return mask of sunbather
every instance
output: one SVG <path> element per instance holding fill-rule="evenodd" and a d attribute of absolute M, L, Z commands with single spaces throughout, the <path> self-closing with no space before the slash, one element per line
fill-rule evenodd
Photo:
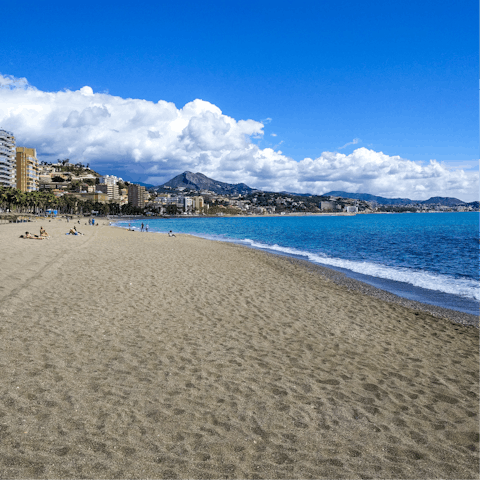
<path fill-rule="evenodd" d="M 84 235 L 78 231 L 77 230 L 75 225 L 73 228 L 71 228 L 68 234 L 73 235 Z"/>
<path fill-rule="evenodd" d="M 29 239 L 43 240 L 44 238 L 45 237 L 40 237 L 32 234 L 28 232 L 25 232 L 25 235 L 20 235 L 20 238 Z"/>

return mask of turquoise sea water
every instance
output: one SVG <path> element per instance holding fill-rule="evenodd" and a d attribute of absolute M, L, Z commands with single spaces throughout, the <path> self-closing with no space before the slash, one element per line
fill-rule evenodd
<path fill-rule="evenodd" d="M 479 251 L 479 215 L 475 212 L 461 213 L 395 214 L 340 216 L 230 217 L 202 218 L 194 217 L 163 219 L 148 219 L 118 222 L 117 226 L 139 229 L 142 222 L 149 225 L 149 232 L 165 233 L 171 230 L 178 233 L 186 233 L 215 240 L 230 241 L 269 251 L 303 258 L 315 263 L 342 271 L 348 275 L 404 297 L 478 315 L 480 296 Z"/>

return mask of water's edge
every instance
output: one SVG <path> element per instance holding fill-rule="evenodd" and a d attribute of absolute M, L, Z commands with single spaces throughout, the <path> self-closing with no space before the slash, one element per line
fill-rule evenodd
<path fill-rule="evenodd" d="M 480 302 L 466 298 L 462 298 L 454 295 L 434 290 L 430 290 L 403 282 L 371 276 L 355 272 L 344 268 L 321 264 L 307 259 L 302 255 L 296 255 L 253 246 L 241 241 L 232 239 L 224 241 L 226 243 L 233 243 L 250 248 L 272 254 L 293 258 L 311 265 L 315 265 L 325 269 L 336 271 L 351 279 L 368 285 L 378 290 L 387 292 L 399 298 L 424 305 L 428 305 L 440 308 L 444 310 L 459 312 L 475 317 L 478 324 L 478 318 L 480 306 Z M 202 236 L 191 234 L 197 237 L 215 241 L 223 241 Z"/>
<path fill-rule="evenodd" d="M 258 247 L 237 239 L 220 239 L 209 236 L 190 233 L 177 233 L 177 235 L 189 235 L 211 241 L 216 241 L 224 243 L 232 243 L 240 246 L 257 250 L 267 254 L 285 257 L 310 268 L 314 267 L 319 273 L 339 284 L 351 289 L 386 301 L 403 305 L 413 309 L 429 313 L 436 317 L 445 319 L 465 325 L 472 325 L 478 327 L 480 302 L 433 290 L 426 289 L 402 282 L 380 278 L 354 272 L 344 268 L 320 264 L 307 259 L 303 256 Z M 118 228 L 127 228 L 116 223 L 111 225 Z"/>

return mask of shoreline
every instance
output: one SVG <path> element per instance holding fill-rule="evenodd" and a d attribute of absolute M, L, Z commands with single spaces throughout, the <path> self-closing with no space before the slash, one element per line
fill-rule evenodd
<path fill-rule="evenodd" d="M 441 306 L 410 299 L 373 285 L 365 281 L 354 278 L 348 274 L 334 268 L 318 264 L 306 259 L 302 259 L 286 253 L 272 251 L 243 244 L 240 240 L 235 239 L 227 240 L 214 239 L 199 235 L 185 233 L 182 235 L 190 235 L 196 238 L 205 239 L 209 241 L 216 241 L 228 244 L 233 244 L 272 255 L 287 258 L 300 264 L 304 264 L 306 268 L 313 268 L 323 276 L 330 279 L 339 285 L 342 285 L 351 290 L 360 292 L 385 301 L 405 306 L 418 311 L 429 313 L 438 318 L 447 320 L 464 325 L 474 326 L 479 329 L 479 316 L 477 315 Z M 163 232 L 150 231 L 145 233 L 154 233 L 163 234 Z M 111 226 L 123 229 L 123 226 L 111 225 Z M 372 277 L 381 281 L 385 279 L 379 277 Z"/>
<path fill-rule="evenodd" d="M 428 313 L 437 318 L 459 324 L 479 328 L 479 317 L 475 315 L 413 300 L 408 299 L 371 285 L 367 283 L 350 277 L 346 274 L 305 260 L 292 258 L 287 256 L 292 262 L 296 262 L 303 264 L 304 268 L 313 270 L 336 284 L 353 291 L 376 298 L 380 299 L 385 302 L 404 306 L 415 311 Z M 269 252 L 264 252 L 272 255 L 276 255 Z"/>
<path fill-rule="evenodd" d="M 0 305 L 2 357 L 0 476 L 7 478 L 288 478 L 478 478 L 479 424 L 479 374 L 478 329 L 437 318 L 428 313 L 369 295 L 335 277 L 337 272 L 302 261 L 227 243 L 215 242 L 189 235 L 146 235 L 117 228 L 76 224 L 83 236 L 64 235 L 73 222 L 55 221 L 43 223 L 52 239 L 37 241 L 20 239 L 26 224 L 0 225 L 2 279 L 0 286 Z M 42 222 L 25 227 L 36 232 Z"/>
<path fill-rule="evenodd" d="M 214 215 L 210 215 L 206 214 L 202 215 L 195 214 L 181 215 L 154 215 L 148 216 L 144 215 L 134 216 L 123 216 L 107 215 L 107 217 L 118 219 L 125 218 L 134 218 L 139 220 L 148 219 L 173 219 L 196 218 L 235 218 L 266 217 L 313 216 L 342 216 L 346 217 L 358 215 L 381 215 L 404 214 L 426 214 L 465 213 L 479 213 L 478 209 L 477 211 L 436 211 L 414 212 L 294 212 L 282 214 L 278 213 L 268 214 L 250 214 L 246 215 L 242 214 L 234 215 L 230 214 Z"/>

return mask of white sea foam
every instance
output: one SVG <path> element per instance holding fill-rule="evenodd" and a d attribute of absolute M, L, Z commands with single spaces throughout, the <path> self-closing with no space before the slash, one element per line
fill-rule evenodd
<path fill-rule="evenodd" d="M 241 242 L 253 247 L 268 250 L 274 251 L 290 255 L 305 257 L 310 261 L 314 263 L 346 269 L 361 274 L 410 284 L 417 287 L 465 297 L 479 301 L 480 299 L 480 286 L 477 281 L 469 279 L 459 279 L 446 275 L 436 274 L 429 272 L 399 267 L 393 267 L 371 262 L 360 262 L 337 258 L 318 253 L 313 253 L 292 248 L 276 245 L 268 245 L 248 239 L 246 239 Z"/>

